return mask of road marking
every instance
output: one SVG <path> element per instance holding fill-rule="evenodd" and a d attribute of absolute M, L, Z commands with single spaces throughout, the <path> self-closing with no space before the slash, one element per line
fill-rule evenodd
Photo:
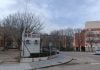
<path fill-rule="evenodd" d="M 91 63 L 91 65 L 95 65 L 100 64 L 100 63 Z"/>

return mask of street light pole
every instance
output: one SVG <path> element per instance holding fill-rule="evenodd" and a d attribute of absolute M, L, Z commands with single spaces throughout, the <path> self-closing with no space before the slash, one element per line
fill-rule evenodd
<path fill-rule="evenodd" d="M 50 42 L 49 45 L 50 52 L 50 56 L 51 56 L 51 52 L 52 52 L 51 48 L 52 46 L 52 42 Z"/>

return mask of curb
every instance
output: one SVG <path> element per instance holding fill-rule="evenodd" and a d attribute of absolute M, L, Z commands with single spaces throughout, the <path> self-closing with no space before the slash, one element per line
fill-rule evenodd
<path fill-rule="evenodd" d="M 46 68 L 56 66 L 62 65 L 68 63 L 70 63 L 73 59 L 72 57 L 69 61 L 63 62 L 56 62 L 59 64 L 55 64 L 44 66 L 40 67 L 36 68 L 38 67 L 32 69 L 34 70 L 44 68 Z"/>
<path fill-rule="evenodd" d="M 38 69 L 51 67 L 62 65 L 68 63 L 72 61 L 74 59 L 72 59 L 69 61 L 64 63 L 52 65 L 43 67 L 41 67 L 33 69 L 33 70 Z"/>

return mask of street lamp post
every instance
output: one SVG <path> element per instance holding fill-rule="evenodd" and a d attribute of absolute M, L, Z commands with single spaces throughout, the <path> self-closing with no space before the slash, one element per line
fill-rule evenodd
<path fill-rule="evenodd" d="M 51 57 L 52 48 L 51 50 L 52 46 L 52 42 L 49 43 L 49 45 L 50 55 Z"/>

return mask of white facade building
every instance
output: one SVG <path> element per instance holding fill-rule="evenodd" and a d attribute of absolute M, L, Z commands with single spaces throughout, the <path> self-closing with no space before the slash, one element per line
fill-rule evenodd
<path fill-rule="evenodd" d="M 40 35 L 38 34 L 34 34 L 30 33 L 32 34 L 26 33 L 24 34 L 23 34 L 22 38 L 22 42 L 21 53 L 21 57 L 30 57 L 30 54 L 33 53 L 40 53 Z"/>

